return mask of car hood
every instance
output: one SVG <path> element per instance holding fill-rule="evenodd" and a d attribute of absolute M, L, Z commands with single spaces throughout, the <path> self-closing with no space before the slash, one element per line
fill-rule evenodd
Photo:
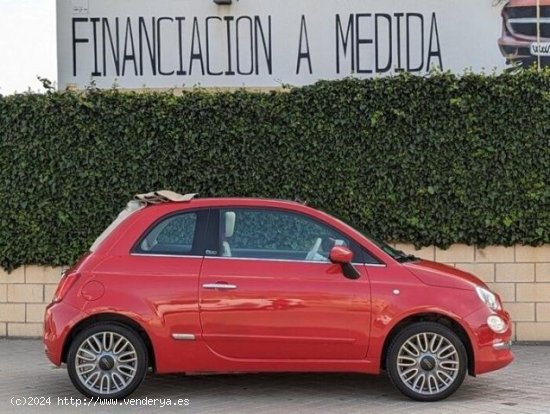
<path fill-rule="evenodd" d="M 507 5 L 507 6 L 512 7 L 521 7 L 536 6 L 537 2 L 536 0 L 511 0 Z M 540 0 L 541 7 L 542 6 L 546 6 L 550 5 L 550 0 Z"/>
<path fill-rule="evenodd" d="M 468 290 L 473 290 L 477 286 L 488 287 L 480 279 L 472 274 L 447 265 L 425 260 L 418 260 L 418 261 L 406 263 L 405 266 L 419 279 L 425 284 L 433 286 L 450 288 Z"/>

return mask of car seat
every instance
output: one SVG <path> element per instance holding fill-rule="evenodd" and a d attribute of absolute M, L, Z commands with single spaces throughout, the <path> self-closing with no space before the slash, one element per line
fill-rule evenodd
<path fill-rule="evenodd" d="M 224 212 L 224 231 L 222 245 L 222 257 L 232 257 L 231 248 L 228 240 L 233 236 L 235 227 L 236 217 L 236 212 Z"/>

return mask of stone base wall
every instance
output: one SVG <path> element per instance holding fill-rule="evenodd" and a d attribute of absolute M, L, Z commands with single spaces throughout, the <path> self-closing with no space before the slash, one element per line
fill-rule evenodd
<path fill-rule="evenodd" d="M 514 322 L 514 339 L 521 341 L 550 341 L 550 245 L 539 247 L 516 246 L 512 247 L 488 247 L 483 249 L 464 245 L 454 245 L 448 250 L 430 247 L 416 251 L 412 245 L 398 244 L 397 248 L 429 260 L 433 260 L 454 266 L 477 275 L 502 297 L 506 308 L 512 315 Z M 42 323 L 45 306 L 51 301 L 61 274 L 62 268 L 24 266 L 9 274 L 0 270 L 0 337 L 39 337 L 42 333 Z"/>
<path fill-rule="evenodd" d="M 0 269 L 0 337 L 38 337 L 42 335 L 43 318 L 46 305 L 51 302 L 63 269 L 59 267 L 22 266 L 10 274 Z"/>

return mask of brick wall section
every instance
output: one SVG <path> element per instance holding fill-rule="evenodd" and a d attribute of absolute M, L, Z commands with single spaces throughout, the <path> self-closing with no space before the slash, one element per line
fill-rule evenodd
<path fill-rule="evenodd" d="M 538 248 L 521 246 L 509 247 L 488 247 L 483 249 L 464 245 L 454 245 L 446 251 L 431 246 L 417 251 L 412 245 L 398 244 L 397 248 L 429 260 L 446 263 L 477 275 L 502 297 L 506 308 L 512 315 L 514 322 L 514 334 L 516 340 L 531 341 L 550 341 L 550 244 Z M 53 296 L 62 268 L 26 266 L 8 274 L 0 270 L 0 336 L 23 337 L 35 337 L 41 335 L 44 309 Z"/>
<path fill-rule="evenodd" d="M 42 327 L 45 307 L 51 301 L 63 268 L 58 267 L 54 268 L 50 267 L 24 266 L 9 274 L 0 269 L 0 336 L 19 337 L 37 337 L 42 335 Z"/>

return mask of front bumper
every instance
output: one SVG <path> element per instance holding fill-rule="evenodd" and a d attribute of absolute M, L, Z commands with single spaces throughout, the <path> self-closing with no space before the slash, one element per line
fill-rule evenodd
<path fill-rule="evenodd" d="M 46 309 L 44 321 L 44 330 L 43 341 L 46 355 L 53 364 L 59 366 L 62 362 L 63 347 L 69 333 L 73 326 L 86 316 L 83 312 L 60 301 L 60 303 L 51 303 Z"/>
<path fill-rule="evenodd" d="M 498 45 L 503 56 L 510 62 L 519 61 L 527 63 L 534 62 L 538 59 L 538 56 L 531 53 L 531 45 L 537 43 L 537 38 L 533 37 L 519 36 L 517 37 L 512 34 L 505 32 L 498 41 Z M 550 61 L 550 56 L 541 56 L 541 61 L 548 62 Z M 546 38 L 541 38 L 541 43 L 548 43 L 550 40 Z"/>
<path fill-rule="evenodd" d="M 485 307 L 483 307 L 469 316 L 466 320 L 470 327 L 474 328 L 473 348 L 475 363 L 475 375 L 478 375 L 497 370 L 503 368 L 508 365 L 514 360 L 514 356 L 511 350 L 512 326 L 512 322 L 509 314 L 505 310 L 494 312 Z M 507 323 L 507 330 L 499 334 L 492 331 L 487 324 L 487 318 L 492 315 L 498 315 Z"/>
<path fill-rule="evenodd" d="M 503 36 L 498 40 L 498 44 L 501 52 L 504 57 L 509 61 L 522 60 L 527 60 L 536 59 L 536 56 L 531 55 L 530 47 L 533 42 L 525 40 L 520 40 L 515 38 L 511 36 Z"/>

